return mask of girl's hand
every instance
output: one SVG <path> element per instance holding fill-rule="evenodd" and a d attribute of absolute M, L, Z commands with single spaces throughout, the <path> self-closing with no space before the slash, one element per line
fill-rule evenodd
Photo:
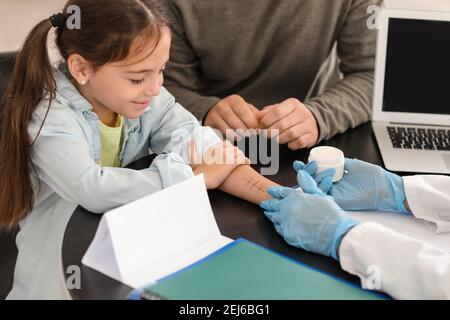
<path fill-rule="evenodd" d="M 197 157 L 196 152 L 195 143 L 191 141 L 190 148 L 190 163 L 195 175 L 203 173 L 207 189 L 214 189 L 220 186 L 234 169 L 239 166 L 244 164 L 249 165 L 250 161 L 238 148 L 232 145 L 229 141 L 226 140 L 213 146 L 200 157 Z"/>

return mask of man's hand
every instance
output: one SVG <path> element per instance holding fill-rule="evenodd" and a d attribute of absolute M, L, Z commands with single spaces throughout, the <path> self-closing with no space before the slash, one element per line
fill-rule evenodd
<path fill-rule="evenodd" d="M 206 117 L 204 123 L 205 126 L 210 126 L 221 131 L 224 136 L 226 135 L 226 130 L 229 129 L 239 130 L 258 129 L 259 125 L 257 118 L 258 110 L 252 105 L 246 102 L 243 98 L 238 95 L 232 95 L 223 99 L 210 109 Z"/>
<path fill-rule="evenodd" d="M 268 129 L 268 137 L 272 137 L 270 131 L 273 129 L 279 129 L 279 135 L 277 139 L 280 144 L 287 144 L 290 149 L 293 150 L 310 147 L 317 143 L 319 131 L 315 118 L 309 109 L 301 102 L 298 99 L 290 98 L 278 104 L 267 106 L 259 112 L 259 123 L 261 129 Z"/>
<path fill-rule="evenodd" d="M 208 113 L 204 122 L 204 126 L 210 126 L 219 130 L 225 135 L 227 129 L 237 130 L 235 138 L 241 136 L 240 131 L 268 129 L 268 137 L 271 138 L 271 129 L 279 129 L 279 134 L 277 139 L 280 144 L 287 144 L 290 149 L 295 150 L 312 146 L 317 142 L 319 132 L 316 120 L 313 115 L 305 105 L 297 99 L 291 98 L 277 104 L 268 106 L 261 110 L 258 109 L 238 95 L 232 95 L 225 98 L 215 105 Z"/>

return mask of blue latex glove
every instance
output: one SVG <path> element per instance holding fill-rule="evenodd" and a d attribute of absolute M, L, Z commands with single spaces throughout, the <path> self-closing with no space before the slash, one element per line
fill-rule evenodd
<path fill-rule="evenodd" d="M 345 168 L 346 172 L 341 180 L 333 184 L 332 179 L 336 169 L 328 169 L 315 176 L 317 165 L 314 161 L 306 165 L 300 161 L 294 161 L 294 168 L 297 172 L 297 179 L 300 180 L 303 175 L 301 172 L 306 172 L 312 176 L 322 191 L 332 196 L 340 207 L 346 210 L 373 210 L 390 211 L 404 213 L 410 213 L 405 207 L 404 202 L 406 197 L 402 178 L 385 170 L 378 166 L 365 162 L 359 160 L 345 159 Z"/>
<path fill-rule="evenodd" d="M 268 193 L 274 198 L 261 202 L 260 206 L 265 210 L 265 214 L 274 224 L 277 231 L 285 240 L 288 244 L 313 252 L 332 257 L 338 261 L 338 248 L 343 237 L 352 227 L 356 226 L 359 222 L 354 220 L 344 213 L 330 196 L 324 194 L 319 188 L 311 176 L 304 171 L 300 171 L 300 185 L 304 192 L 284 187 L 277 187 L 269 188 Z"/>

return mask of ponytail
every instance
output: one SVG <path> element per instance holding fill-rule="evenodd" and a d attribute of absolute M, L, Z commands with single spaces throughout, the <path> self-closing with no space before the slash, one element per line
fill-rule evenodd
<path fill-rule="evenodd" d="M 34 197 L 30 172 L 34 171 L 32 160 L 32 143 L 27 130 L 33 113 L 40 101 L 48 94 L 50 95 L 49 108 L 56 91 L 56 84 L 54 80 L 47 50 L 47 35 L 52 26 L 51 22 L 47 19 L 42 21 L 31 31 L 17 57 L 3 100 L 4 108 L 2 118 L 0 144 L 0 225 L 11 229 L 30 212 L 34 204 Z"/>
<path fill-rule="evenodd" d="M 53 24 L 56 28 L 56 45 L 63 59 L 67 60 L 72 53 L 80 54 L 95 67 L 100 67 L 108 63 L 125 60 L 131 52 L 136 54 L 150 43 L 159 41 L 161 34 L 161 28 L 170 26 L 156 0 L 68 0 L 62 13 L 40 22 L 29 34 L 17 58 L 4 98 L 4 108 L 1 127 L 0 144 L 0 226 L 5 226 L 11 229 L 33 209 L 34 198 L 31 174 L 34 170 L 32 159 L 32 146 L 39 135 L 40 129 L 35 137 L 29 137 L 28 128 L 34 111 L 43 98 L 49 96 L 48 114 L 52 100 L 56 94 L 56 86 L 47 50 L 47 36 Z M 72 6 L 77 6 L 83 14 L 80 28 L 69 30 L 65 24 L 68 8 Z M 46 114 L 40 130 L 45 122 Z M 100 11 L 104 17 L 99 17 Z"/>

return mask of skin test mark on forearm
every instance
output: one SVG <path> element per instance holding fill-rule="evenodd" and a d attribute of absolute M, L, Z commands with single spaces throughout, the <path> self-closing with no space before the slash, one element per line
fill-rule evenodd
<path fill-rule="evenodd" d="M 253 179 L 244 178 L 244 179 L 247 183 L 247 186 L 250 185 L 250 190 L 252 190 L 256 188 L 258 191 L 262 192 L 266 191 L 264 189 L 265 186 L 264 183 L 260 183 L 259 181 L 253 181 Z"/>

